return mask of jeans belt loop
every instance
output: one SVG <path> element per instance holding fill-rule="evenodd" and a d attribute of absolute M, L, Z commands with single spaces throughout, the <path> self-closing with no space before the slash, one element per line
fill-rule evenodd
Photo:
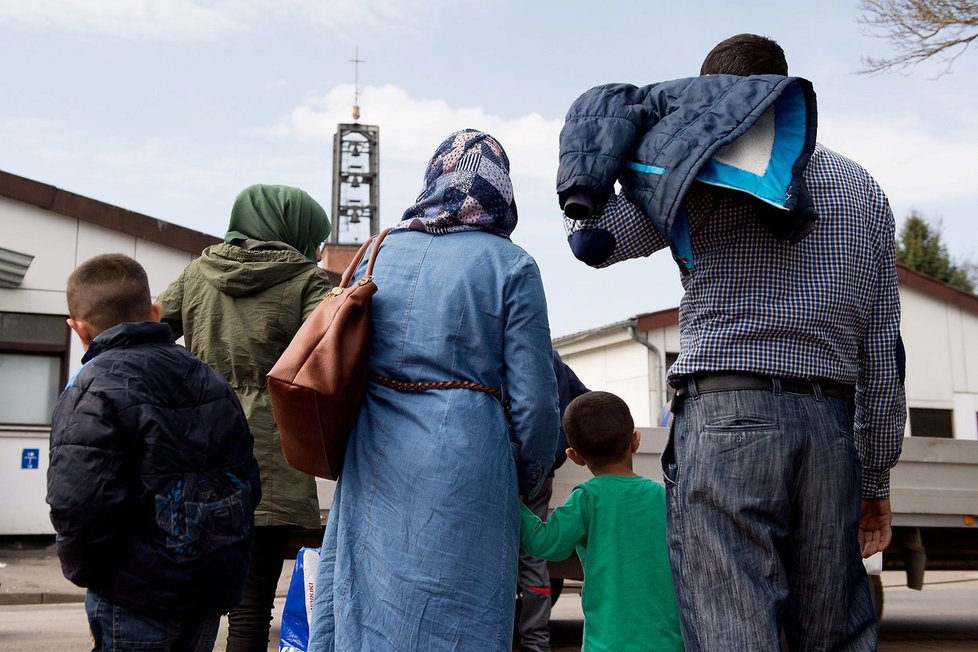
<path fill-rule="evenodd" d="M 818 380 L 812 380 L 812 386 L 814 395 L 817 401 L 821 402 L 823 399 L 823 394 L 821 385 Z"/>
<path fill-rule="evenodd" d="M 771 378 L 772 384 L 772 389 L 775 396 L 782 396 L 782 389 L 781 382 L 780 378 L 775 376 Z"/>
<path fill-rule="evenodd" d="M 690 397 L 694 399 L 698 398 L 699 394 L 695 379 L 695 378 L 691 376 L 687 378 L 687 390 L 689 393 Z"/>

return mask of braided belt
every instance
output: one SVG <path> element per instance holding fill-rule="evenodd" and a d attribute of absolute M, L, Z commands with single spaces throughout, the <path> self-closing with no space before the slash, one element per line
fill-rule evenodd
<path fill-rule="evenodd" d="M 412 382 L 401 381 L 371 373 L 368 378 L 373 381 L 400 391 L 422 391 L 444 389 L 465 389 L 483 392 L 491 396 L 501 403 L 508 411 L 509 407 L 508 402 L 504 400 L 500 390 L 486 386 L 476 382 L 464 380 L 438 381 Z"/>

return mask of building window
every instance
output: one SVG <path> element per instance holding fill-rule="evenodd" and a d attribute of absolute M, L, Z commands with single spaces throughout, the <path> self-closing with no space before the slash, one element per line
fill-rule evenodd
<path fill-rule="evenodd" d="M 952 415 L 952 410 L 916 408 L 909 408 L 910 434 L 916 437 L 930 437 L 953 438 Z"/>
<path fill-rule="evenodd" d="M 66 381 L 68 352 L 70 331 L 63 316 L 0 312 L 0 392 L 4 398 L 0 402 L 0 425 L 49 426 L 54 406 Z"/>

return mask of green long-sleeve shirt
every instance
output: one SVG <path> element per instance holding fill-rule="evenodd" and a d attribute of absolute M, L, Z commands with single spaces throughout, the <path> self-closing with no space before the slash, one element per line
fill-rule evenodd
<path fill-rule="evenodd" d="M 565 559 L 576 550 L 584 570 L 582 602 L 585 619 L 583 652 L 678 651 L 683 650 L 673 584 L 667 555 L 665 520 L 665 492 L 661 485 L 641 476 L 602 475 L 577 485 L 563 505 L 555 509 L 545 523 L 521 505 L 521 545 L 530 554 L 555 561 Z"/>

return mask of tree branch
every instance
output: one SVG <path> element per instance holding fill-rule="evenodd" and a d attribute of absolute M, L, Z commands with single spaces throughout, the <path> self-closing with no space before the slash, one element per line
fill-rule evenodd
<path fill-rule="evenodd" d="M 937 56 L 947 64 L 942 74 L 948 73 L 954 62 L 978 36 L 978 0 L 861 0 L 860 7 L 864 13 L 859 22 L 867 26 L 870 35 L 890 41 L 896 51 L 894 56 L 886 58 L 863 57 L 864 74 L 873 74 L 891 70 L 912 68 L 921 62 Z"/>

